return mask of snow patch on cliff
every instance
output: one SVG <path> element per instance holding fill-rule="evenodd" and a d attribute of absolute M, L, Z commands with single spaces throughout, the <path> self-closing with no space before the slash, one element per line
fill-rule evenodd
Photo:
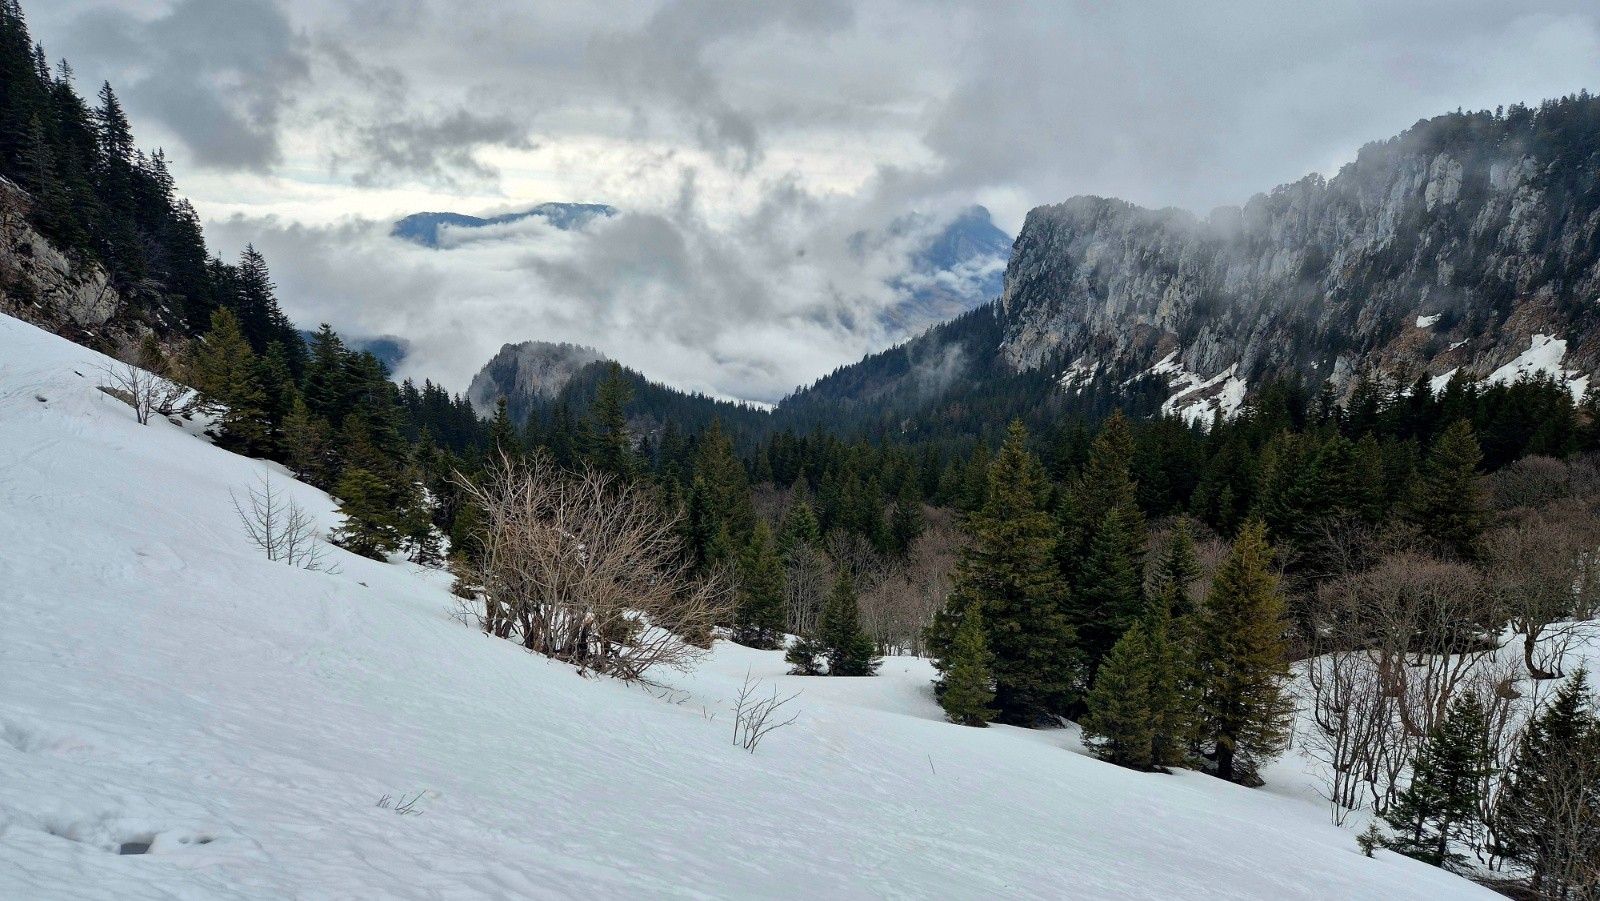
<path fill-rule="evenodd" d="M 1567 386 L 1575 402 L 1581 401 L 1588 388 L 1589 376 L 1563 369 L 1562 365 L 1567 349 L 1567 341 L 1549 335 L 1537 334 L 1530 339 L 1530 347 L 1513 360 L 1493 372 L 1487 379 L 1490 383 L 1509 384 L 1546 375 Z"/>
<path fill-rule="evenodd" d="M 1221 372 L 1207 379 L 1187 370 L 1177 358 L 1178 352 L 1174 350 L 1148 370 L 1148 374 L 1167 377 L 1169 386 L 1175 391 L 1163 404 L 1162 411 L 1165 415 L 1179 415 L 1189 424 L 1206 425 L 1219 410 L 1224 418 L 1232 418 L 1242 406 L 1247 390 L 1246 380 L 1236 376 L 1237 364 L 1233 364 Z"/>

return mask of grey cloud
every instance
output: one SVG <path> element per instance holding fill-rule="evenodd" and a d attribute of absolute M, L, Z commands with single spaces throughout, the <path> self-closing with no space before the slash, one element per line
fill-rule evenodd
<path fill-rule="evenodd" d="M 303 37 L 295 31 L 281 8 L 271 0 L 181 0 L 162 15 L 144 21 L 121 11 L 93 11 L 76 22 L 76 44 L 98 56 L 97 65 L 109 62 L 126 67 L 116 85 L 132 113 L 157 119 L 184 141 L 197 163 L 207 166 L 265 171 L 281 160 L 279 126 L 284 109 L 310 73 Z"/>
<path fill-rule="evenodd" d="M 851 7 L 839 0 L 804 0 L 781 3 L 751 3 L 740 0 L 668 0 L 637 30 L 600 32 L 591 39 L 587 49 L 588 65 L 632 105 L 636 118 L 647 121 L 663 104 L 670 114 L 688 117 L 698 145 L 732 167 L 747 170 L 762 158 L 764 147 L 755 117 L 729 100 L 725 87 L 706 57 L 721 43 L 775 29 L 789 34 L 816 37 L 848 27 L 852 19 Z"/>
<path fill-rule="evenodd" d="M 524 127 L 506 117 L 476 115 L 465 110 L 458 110 L 435 120 L 413 117 L 357 125 L 354 132 L 356 147 L 354 180 L 359 185 L 381 184 L 402 177 L 418 177 L 440 183 L 451 184 L 461 177 L 493 180 L 499 173 L 477 156 L 480 149 L 493 146 L 516 149 L 528 149 L 532 146 Z"/>

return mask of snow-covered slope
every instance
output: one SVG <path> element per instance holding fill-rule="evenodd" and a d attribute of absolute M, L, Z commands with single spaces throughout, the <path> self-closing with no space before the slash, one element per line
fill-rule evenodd
<path fill-rule="evenodd" d="M 1317 803 L 1227 785 L 1204 776 L 1132 774 L 1081 755 L 1070 733 L 965 729 L 940 722 L 923 661 L 888 660 L 879 679 L 833 680 L 786 677 L 778 654 L 722 645 L 700 670 L 653 692 L 579 675 L 454 622 L 442 578 L 335 552 L 341 574 L 310 573 L 265 560 L 244 539 L 229 502 L 264 466 L 226 453 L 163 421 L 143 428 L 119 402 L 95 390 L 97 354 L 0 316 L 0 899 L 262 898 L 695 897 L 1448 898 L 1493 896 L 1446 873 L 1389 854 L 1366 860 Z M 800 721 L 771 735 L 753 756 L 731 746 L 727 704 L 747 671 L 799 696 Z M 333 524 L 327 496 L 284 478 L 298 500 Z M 378 800 L 421 792 L 420 816 L 398 815 Z"/>

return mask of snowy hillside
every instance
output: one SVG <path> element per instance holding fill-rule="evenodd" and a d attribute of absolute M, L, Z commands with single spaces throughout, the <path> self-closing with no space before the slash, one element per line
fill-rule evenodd
<path fill-rule="evenodd" d="M 1272 792 L 1239 788 L 1190 771 L 1168 776 L 1132 773 L 1083 756 L 1070 733 L 957 727 L 941 722 L 925 662 L 891 658 L 875 680 L 784 677 L 780 655 L 721 644 L 700 670 L 655 691 L 589 679 L 455 622 L 443 577 L 332 552 L 343 572 L 318 574 L 267 561 L 244 538 L 228 496 L 249 486 L 264 464 L 229 455 L 166 421 L 140 427 L 126 406 L 96 390 L 98 355 L 7 317 L 0 323 L 0 898 L 952 897 L 1215 898 L 1457 898 L 1494 896 L 1443 871 L 1389 854 L 1362 858 L 1349 831 L 1328 826 L 1325 806 L 1288 785 Z M 748 672 L 799 696 L 800 721 L 770 735 L 753 756 L 731 745 L 728 703 Z M 280 474 L 281 484 L 333 526 L 329 498 Z M 399 815 L 378 801 L 421 794 L 418 816 Z"/>

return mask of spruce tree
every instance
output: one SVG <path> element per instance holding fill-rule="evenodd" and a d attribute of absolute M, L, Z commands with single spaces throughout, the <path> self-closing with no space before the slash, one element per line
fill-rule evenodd
<path fill-rule="evenodd" d="M 1288 676 L 1285 602 L 1271 567 L 1271 553 L 1262 523 L 1252 520 L 1243 526 L 1229 556 L 1216 573 L 1198 629 L 1196 672 L 1199 695 L 1199 736 L 1214 747 L 1217 776 L 1232 781 L 1244 774 L 1235 765 L 1240 754 L 1252 763 L 1278 752 L 1286 738 L 1292 705 L 1283 688 Z"/>
<path fill-rule="evenodd" d="M 742 563 L 739 602 L 734 629 L 735 640 L 748 646 L 766 649 L 777 647 L 783 635 L 786 622 L 783 567 L 772 540 L 769 528 L 764 520 L 758 522 L 750 545 L 746 550 Z"/>
<path fill-rule="evenodd" d="M 1400 853 L 1441 867 L 1464 863 L 1464 856 L 1450 844 L 1468 835 L 1477 824 L 1485 779 L 1493 772 L 1484 710 L 1476 695 L 1467 692 L 1453 701 L 1443 721 L 1426 737 L 1413 762 L 1410 783 L 1383 817 L 1397 830 L 1388 847 Z"/>
<path fill-rule="evenodd" d="M 829 676 L 873 676 L 879 664 L 874 640 L 859 626 L 859 613 L 854 581 L 842 567 L 823 608 L 817 637 L 824 649 Z"/>
<path fill-rule="evenodd" d="M 1175 619 L 1188 616 L 1196 612 L 1190 589 L 1202 574 L 1194 546 L 1192 528 L 1187 517 L 1180 517 L 1174 521 L 1167 546 L 1155 569 L 1152 590 L 1153 597 L 1164 601 L 1169 616 Z"/>
<path fill-rule="evenodd" d="M 1094 678 L 1093 685 L 1086 698 L 1087 712 L 1080 722 L 1085 744 L 1106 761 L 1134 769 L 1149 769 L 1153 763 L 1153 718 L 1150 700 L 1150 652 L 1142 626 L 1135 623 L 1115 644 Z"/>
<path fill-rule="evenodd" d="M 1406 516 L 1426 536 L 1465 560 L 1476 560 L 1481 552 L 1480 542 L 1488 520 L 1487 494 L 1478 470 L 1482 454 L 1470 423 L 1461 419 L 1445 430 L 1435 442 L 1411 487 L 1406 503 Z"/>
<path fill-rule="evenodd" d="M 895 502 L 889 528 L 890 548 L 893 553 L 903 556 L 908 553 L 913 543 L 922 533 L 926 525 L 923 513 L 923 501 L 919 485 L 915 479 L 908 476 L 902 480 Z"/>
<path fill-rule="evenodd" d="M 1072 565 L 1089 557 L 1095 536 L 1108 516 L 1117 508 L 1132 507 L 1136 512 L 1137 484 L 1132 480 L 1131 468 L 1135 446 L 1131 428 L 1119 410 L 1106 420 L 1091 446 L 1082 477 L 1073 492 L 1071 521 L 1065 524 L 1063 554 L 1068 563 L 1067 576 L 1073 577 Z M 1143 518 L 1137 524 L 1139 546 L 1143 543 Z"/>
<path fill-rule="evenodd" d="M 711 508 L 735 548 L 749 541 L 756 520 L 748 474 L 735 453 L 732 440 L 719 421 L 715 421 L 701 437 L 694 469 L 695 480 L 703 480 Z"/>
<path fill-rule="evenodd" d="M 319 417 L 312 415 L 302 396 L 297 392 L 282 427 L 283 441 L 287 451 L 289 467 L 299 479 L 320 488 L 327 489 L 332 487 L 331 478 L 330 442 L 331 430 L 326 421 Z"/>
<path fill-rule="evenodd" d="M 1048 487 L 1042 464 L 1026 448 L 1027 434 L 1020 422 L 1015 422 L 1000 453 L 987 465 L 988 485 L 984 507 L 970 516 L 966 525 L 972 539 L 959 553 L 946 615 L 938 619 L 927 637 L 942 671 L 947 671 L 954 634 L 965 611 L 973 603 L 982 604 L 989 647 L 994 656 L 996 702 L 999 720 L 1028 725 L 1065 710 L 1076 687 L 1080 665 L 1074 647 L 1076 636 L 1062 608 L 1068 594 L 1056 561 L 1057 528 L 1046 508 Z"/>
<path fill-rule="evenodd" d="M 974 603 L 964 614 L 960 627 L 956 630 L 939 700 L 950 722 L 973 727 L 984 727 L 996 714 L 991 705 L 994 699 L 993 655 L 988 647 L 981 606 Z"/>
<path fill-rule="evenodd" d="M 784 518 L 778 539 L 779 552 L 787 559 L 800 545 L 808 545 L 818 548 L 822 547 L 822 536 L 820 527 L 812 507 L 804 499 L 797 499 L 790 507 Z"/>

